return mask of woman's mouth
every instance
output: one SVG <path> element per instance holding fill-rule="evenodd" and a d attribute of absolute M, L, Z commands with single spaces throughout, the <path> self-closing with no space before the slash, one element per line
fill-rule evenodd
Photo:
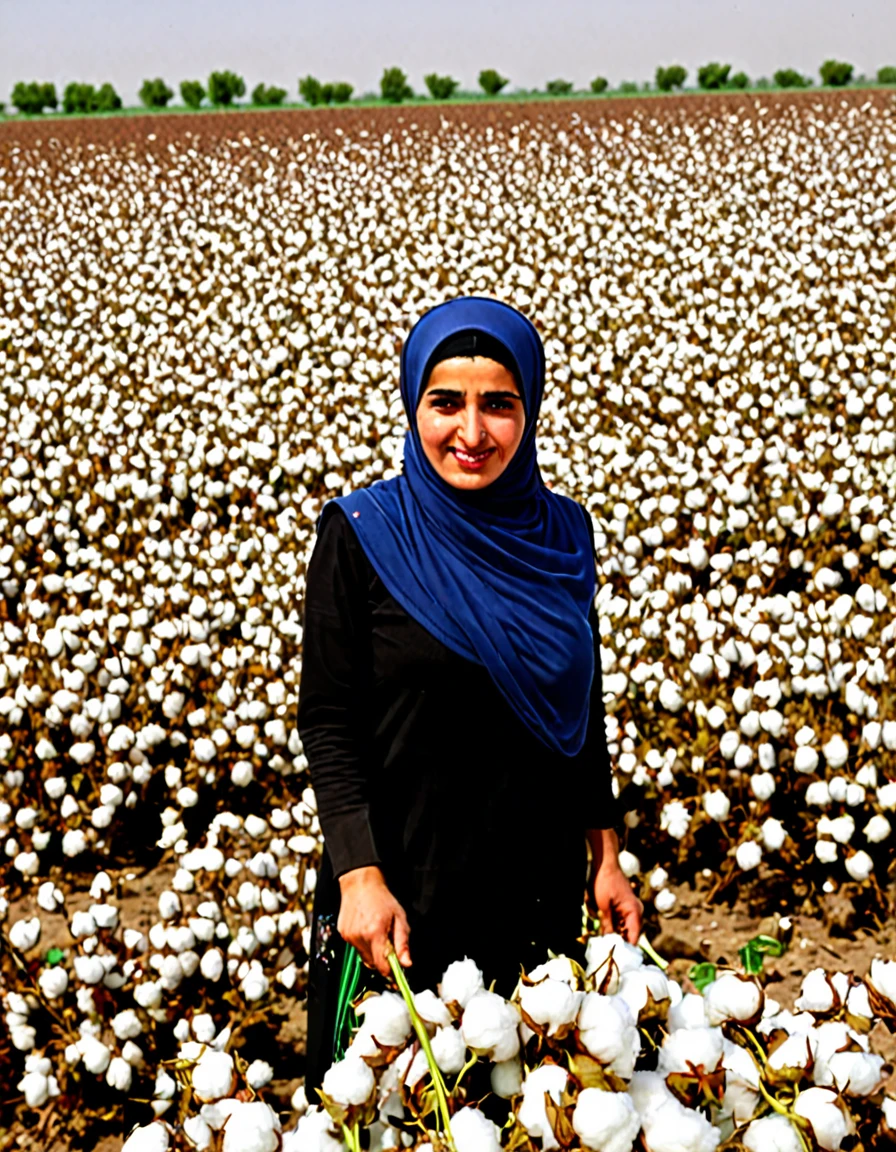
<path fill-rule="evenodd" d="M 453 448 L 448 450 L 453 452 L 459 464 L 465 468 L 477 470 L 482 467 L 494 450 L 495 449 L 488 449 L 483 452 L 477 453 L 469 453 L 459 448 Z"/>

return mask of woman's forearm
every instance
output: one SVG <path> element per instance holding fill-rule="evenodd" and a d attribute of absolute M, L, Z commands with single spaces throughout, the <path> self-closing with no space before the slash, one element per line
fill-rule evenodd
<path fill-rule="evenodd" d="M 619 843 L 616 831 L 612 828 L 596 828 L 586 830 L 586 836 L 591 849 L 594 874 L 603 867 L 608 868 L 619 867 Z"/>

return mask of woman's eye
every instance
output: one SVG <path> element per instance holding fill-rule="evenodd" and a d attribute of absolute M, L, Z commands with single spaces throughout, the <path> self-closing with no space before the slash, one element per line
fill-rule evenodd
<path fill-rule="evenodd" d="M 431 399 L 431 407 L 441 410 L 458 407 L 458 402 L 445 397 Z M 493 399 L 488 401 L 487 405 L 490 409 L 499 410 L 512 410 L 512 405 L 510 401 L 502 399 Z"/>

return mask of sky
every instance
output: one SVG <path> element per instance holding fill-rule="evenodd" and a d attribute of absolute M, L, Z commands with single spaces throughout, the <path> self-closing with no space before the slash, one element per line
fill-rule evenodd
<path fill-rule="evenodd" d="M 17 79 L 55 81 L 60 96 L 67 81 L 112 82 L 126 105 L 135 104 L 142 79 L 161 75 L 176 92 L 182 79 L 206 79 L 212 69 L 230 68 L 244 76 L 249 92 L 258 81 L 281 86 L 296 100 L 298 78 L 309 73 L 323 80 L 346 80 L 354 85 L 356 95 L 377 89 L 384 66 L 399 65 L 416 91 L 424 92 L 423 74 L 433 71 L 454 75 L 466 89 L 475 89 L 480 69 L 494 67 L 510 80 L 509 88 L 542 88 L 549 79 L 564 78 L 583 88 L 598 74 L 611 81 L 652 79 L 657 64 L 681 63 L 689 69 L 693 84 L 697 65 L 718 59 L 753 77 L 770 76 L 778 67 L 795 67 L 816 79 L 819 63 L 830 56 L 847 60 L 871 77 L 881 65 L 896 65 L 896 0 L 575 0 L 317 0 L 312 4 L 301 0 L 0 0 L 0 100 L 6 99 Z"/>

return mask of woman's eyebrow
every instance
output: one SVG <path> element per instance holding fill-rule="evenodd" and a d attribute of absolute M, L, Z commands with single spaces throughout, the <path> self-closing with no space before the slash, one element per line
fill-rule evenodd
<path fill-rule="evenodd" d="M 427 395 L 436 395 L 452 397 L 461 397 L 465 395 L 463 391 L 444 388 L 433 388 L 427 391 Z M 521 399 L 518 393 L 507 391 L 488 391 L 481 394 L 487 397 L 495 397 L 517 399 Z"/>

